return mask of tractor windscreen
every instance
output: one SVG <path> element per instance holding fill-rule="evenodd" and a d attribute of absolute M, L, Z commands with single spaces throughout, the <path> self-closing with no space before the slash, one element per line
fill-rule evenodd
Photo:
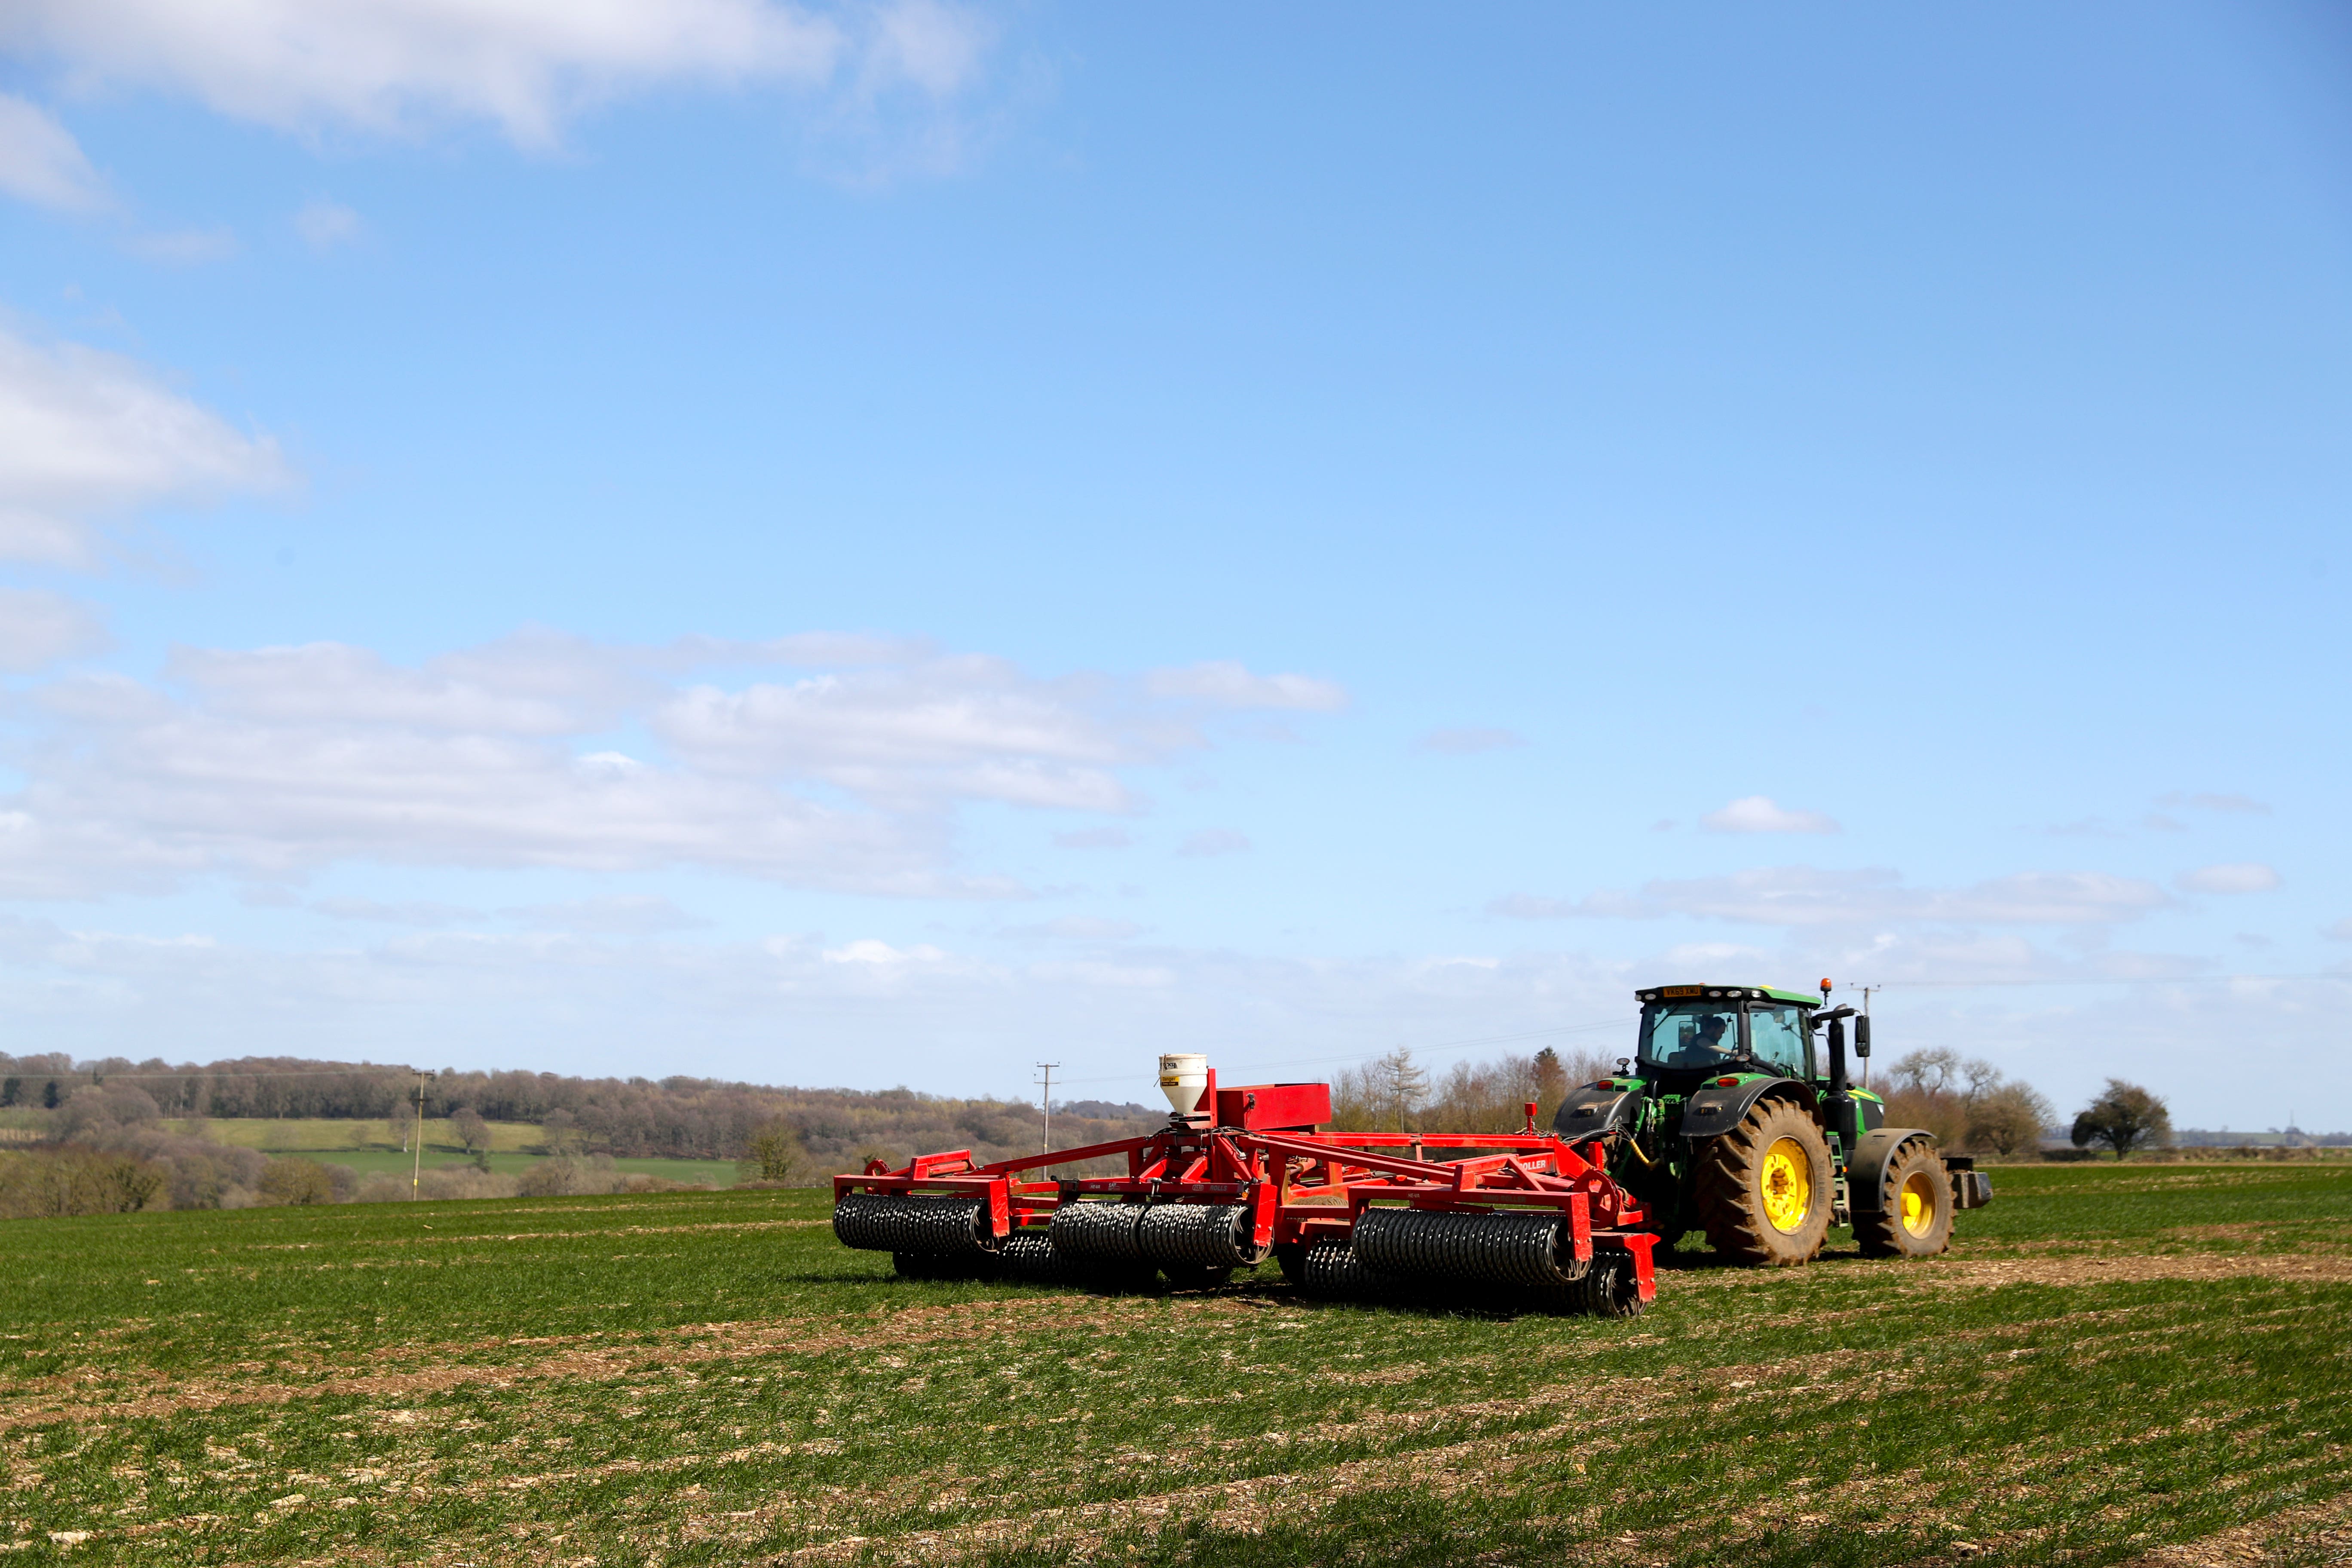
<path fill-rule="evenodd" d="M 1641 1029 L 1639 1058 L 1643 1066 L 1679 1069 L 1710 1069 L 1731 1060 L 1738 1051 L 1737 1005 L 1695 999 L 1645 1005 Z"/>
<path fill-rule="evenodd" d="M 1706 1070 L 1729 1064 L 1740 1056 L 1740 1024 L 1738 1005 L 1722 1000 L 1685 999 L 1648 1004 L 1643 1009 L 1638 1058 L 1645 1068 Z M 1801 1010 L 1793 1005 L 1751 1005 L 1748 1019 L 1750 1055 L 1757 1065 L 1794 1077 L 1810 1077 L 1807 1043 Z"/>

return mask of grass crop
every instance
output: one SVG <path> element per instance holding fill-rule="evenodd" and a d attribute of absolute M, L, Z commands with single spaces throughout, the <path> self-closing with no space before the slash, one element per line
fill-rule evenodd
<path fill-rule="evenodd" d="M 183 1132 L 196 1131 L 215 1142 L 277 1154 L 299 1154 L 354 1169 L 363 1175 L 376 1173 L 410 1174 L 415 1163 L 404 1140 L 412 1134 L 413 1123 L 400 1120 L 221 1118 L 193 1122 L 167 1121 L 166 1125 Z M 546 1157 L 542 1127 L 530 1122 L 488 1122 L 488 1141 L 485 1154 L 492 1172 L 519 1175 Z M 692 1184 L 732 1184 L 739 1173 L 735 1161 L 621 1156 L 613 1160 L 614 1169 Z M 423 1125 L 425 1168 L 472 1161 L 448 1119 L 427 1119 Z"/>
<path fill-rule="evenodd" d="M 415 1124 L 408 1119 L 379 1120 L 331 1118 L 218 1118 L 195 1121 L 166 1121 L 164 1124 L 179 1131 L 199 1133 L 216 1142 L 277 1153 L 373 1150 L 405 1151 Z M 545 1133 L 540 1124 L 529 1122 L 486 1121 L 490 1152 L 541 1152 Z M 425 1157 L 467 1152 L 449 1118 L 426 1118 L 423 1124 Z"/>
<path fill-rule="evenodd" d="M 0 1551 L 28 1563 L 2116 1563 L 2183 1542 L 2213 1560 L 2340 1561 L 2352 1527 L 2352 1169 L 2326 1164 L 2005 1167 L 1994 1207 L 1967 1215 L 1951 1256 L 1912 1265 L 1832 1255 L 1801 1271 L 1736 1271 L 1677 1252 L 1649 1314 L 1633 1321 L 1303 1302 L 1268 1268 L 1216 1291 L 1126 1296 L 895 1279 L 887 1258 L 838 1247 L 822 1192 L 783 1191 L 141 1215 L 0 1225 Z"/>

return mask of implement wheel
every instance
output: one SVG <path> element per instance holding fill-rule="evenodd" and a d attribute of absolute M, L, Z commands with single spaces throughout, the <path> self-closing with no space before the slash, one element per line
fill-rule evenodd
<path fill-rule="evenodd" d="M 1953 1215 L 1951 1180 L 1933 1142 L 1922 1136 L 1905 1143 L 1883 1168 L 1875 1214 L 1862 1208 L 1859 1194 L 1853 1226 L 1863 1254 L 1872 1257 L 1924 1257 L 1938 1255 L 1948 1250 Z"/>
<path fill-rule="evenodd" d="M 1820 1252 L 1832 1217 L 1832 1188 L 1830 1152 L 1822 1132 L 1800 1107 L 1786 1100 L 1761 1100 L 1737 1128 L 1710 1141 L 1700 1154 L 1695 1194 L 1698 1216 L 1714 1250 L 1749 1266 L 1783 1267 L 1803 1264 Z"/>
<path fill-rule="evenodd" d="M 1575 1293 L 1576 1304 L 1591 1315 L 1606 1318 L 1628 1318 L 1641 1314 L 1649 1305 L 1640 1295 L 1638 1279 L 1633 1260 L 1621 1255 L 1596 1256 L 1585 1276 L 1568 1289 Z"/>

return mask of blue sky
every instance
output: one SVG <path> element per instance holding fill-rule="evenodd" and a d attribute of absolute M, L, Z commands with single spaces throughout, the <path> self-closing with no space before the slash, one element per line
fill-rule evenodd
<path fill-rule="evenodd" d="M 1042 1059 L 1096 1093 L 1143 1097 L 1160 1049 L 1290 1077 L 1405 1043 L 1443 1063 L 1499 1046 L 1622 1046 L 1633 985 L 1687 976 L 1874 984 L 1885 1049 L 1948 1045 L 2030 1078 L 2070 1109 L 2112 1072 L 2150 1082 L 2186 1124 L 2352 1126 L 2352 1080 L 2330 1056 L 2352 997 L 2352 868 L 2344 836 L 2352 358 L 2352 36 L 2317 6 L 1628 11 L 1591 7 L 1166 12 L 1055 6 L 273 3 L 29 0 L 0 32 L 0 1007 L 10 1047 L 190 1059 L 246 1051 L 1019 1094 Z"/>

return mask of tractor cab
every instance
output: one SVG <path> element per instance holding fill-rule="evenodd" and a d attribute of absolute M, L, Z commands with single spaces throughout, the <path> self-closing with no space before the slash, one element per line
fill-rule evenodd
<path fill-rule="evenodd" d="M 1760 1074 L 1808 1082 L 1813 1080 L 1811 1017 L 1817 1000 L 1808 995 L 1763 987 L 1688 984 L 1659 987 L 1636 994 L 1643 1004 L 1634 1071 L 1644 1079 L 1685 1089 L 1704 1079 L 1725 1074 Z"/>

